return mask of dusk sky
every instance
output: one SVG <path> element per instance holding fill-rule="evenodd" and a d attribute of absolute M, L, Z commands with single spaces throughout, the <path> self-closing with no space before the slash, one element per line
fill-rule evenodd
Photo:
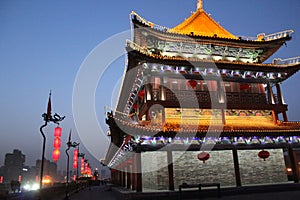
<path fill-rule="evenodd" d="M 98 159 L 104 157 L 110 139 L 105 136 L 108 128 L 105 124 L 104 115 L 104 106 L 114 107 L 111 103 L 112 92 L 123 75 L 125 56 L 114 61 L 101 78 L 94 95 L 95 111 L 101 129 L 92 133 L 88 131 L 78 133 L 73 117 L 72 104 L 73 87 L 80 68 L 84 61 L 94 48 L 114 35 L 130 29 L 129 13 L 133 10 L 146 19 L 162 26 L 173 27 L 180 23 L 196 9 L 197 0 L 117 0 L 113 1 L 87 0 L 70 0 L 66 1 L 56 0 L 0 0 L 0 7 L 0 89 L 1 93 L 0 104 L 1 116 L 0 126 L 1 130 L 0 149 L 0 165 L 3 165 L 5 154 L 11 152 L 15 149 L 20 149 L 26 156 L 26 165 L 35 165 L 35 159 L 41 159 L 42 138 L 38 128 L 44 123 L 41 116 L 46 110 L 49 91 L 52 90 L 52 111 L 67 117 L 60 125 L 63 129 L 61 158 L 58 162 L 59 168 L 64 168 L 66 161 L 64 153 L 69 132 L 72 128 L 72 141 L 81 142 L 82 153 L 88 153 L 88 143 L 84 143 L 79 139 L 88 134 L 99 146 L 98 155 L 88 155 L 88 159 L 93 160 L 92 167 L 98 167 L 93 156 Z M 255 36 L 262 32 L 269 34 L 291 29 L 295 31 L 291 40 L 271 57 L 267 62 L 271 62 L 273 58 L 287 58 L 300 56 L 300 0 L 295 0 L 204 0 L 204 9 L 208 13 L 227 30 L 238 36 Z M 285 101 L 289 106 L 288 116 L 290 121 L 300 121 L 300 95 L 299 91 L 300 73 L 297 73 L 282 84 L 282 89 Z M 47 138 L 46 158 L 51 159 L 54 123 L 44 128 Z M 114 47 L 107 48 L 107 52 L 115 51 Z M 99 55 L 99 61 L 107 55 Z M 90 116 L 86 116 L 86 120 L 90 121 Z M 125 50 L 125 42 L 122 50 Z"/>

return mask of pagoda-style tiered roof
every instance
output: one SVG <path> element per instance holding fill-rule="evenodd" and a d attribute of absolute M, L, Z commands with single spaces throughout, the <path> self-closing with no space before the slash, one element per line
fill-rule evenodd
<path fill-rule="evenodd" d="M 146 50 L 158 54 L 163 55 L 176 56 L 176 52 L 180 52 L 184 55 L 191 56 L 196 54 L 205 58 L 205 54 L 209 54 L 213 57 L 226 57 L 232 60 L 240 59 L 244 62 L 249 62 L 253 63 L 258 62 L 263 62 L 269 58 L 274 53 L 287 41 L 290 40 L 293 30 L 288 30 L 268 35 L 261 33 L 254 37 L 236 36 L 228 31 L 218 23 L 208 14 L 204 10 L 201 5 L 193 14 L 177 26 L 170 28 L 158 25 L 143 18 L 133 11 L 131 14 L 132 23 L 132 28 L 134 28 L 134 41 L 132 41 Z"/>
<path fill-rule="evenodd" d="M 166 32 L 173 33 L 183 34 L 190 35 L 194 35 L 212 37 L 228 38 L 233 39 L 238 39 L 238 37 L 232 34 L 215 21 L 212 17 L 203 10 L 202 6 L 198 6 L 198 7 L 197 11 L 193 13 L 190 17 L 186 19 L 181 23 L 173 28 L 170 29 Z"/>
<path fill-rule="evenodd" d="M 241 77 L 244 72 L 253 73 L 250 77 L 246 78 L 250 80 L 249 78 L 255 78 L 254 74 L 259 75 L 256 73 L 264 73 L 264 75 L 260 74 L 258 78 L 264 78 L 259 81 L 264 83 L 263 79 L 268 78 L 266 73 L 284 73 L 277 76 L 271 77 L 268 82 L 282 82 L 290 77 L 300 69 L 300 57 L 291 58 L 287 59 L 274 59 L 272 63 L 247 63 L 239 61 L 231 61 L 224 59 L 217 60 L 211 59 L 203 59 L 196 57 L 174 57 L 158 55 L 150 53 L 132 42 L 128 40 L 127 45 L 127 49 L 129 60 L 128 70 L 132 70 L 136 65 L 137 62 L 155 63 L 158 59 L 161 66 L 156 65 L 157 69 L 152 71 L 161 72 L 159 73 L 166 72 L 174 72 L 175 75 L 179 73 L 178 69 L 176 70 L 174 66 L 180 66 L 185 67 L 184 72 L 179 74 L 186 76 L 189 74 L 196 75 L 197 73 L 199 77 L 203 77 L 203 73 L 205 69 L 213 68 L 217 67 L 219 70 L 219 72 L 215 71 L 215 75 L 220 76 L 220 72 L 224 69 L 228 70 L 233 73 L 226 74 L 226 76 L 222 75 L 223 80 L 229 77 L 236 71 L 240 72 Z M 168 73 L 169 77 L 170 73 Z"/>

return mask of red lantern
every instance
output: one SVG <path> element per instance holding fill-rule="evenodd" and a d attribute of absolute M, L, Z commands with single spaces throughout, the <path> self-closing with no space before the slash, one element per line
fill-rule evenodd
<path fill-rule="evenodd" d="M 73 168 L 76 169 L 77 169 L 78 165 L 78 149 L 75 149 L 73 153 Z"/>
<path fill-rule="evenodd" d="M 138 97 L 143 98 L 144 98 L 145 94 L 145 92 L 146 91 L 142 90 L 138 92 Z"/>
<path fill-rule="evenodd" d="M 58 149 L 54 149 L 52 153 L 52 158 L 54 162 L 57 162 L 59 160 L 60 156 L 60 150 Z"/>
<path fill-rule="evenodd" d="M 205 152 L 202 152 L 198 154 L 197 157 L 197 158 L 203 162 L 204 163 L 206 163 L 204 162 L 210 158 L 210 154 Z"/>
<path fill-rule="evenodd" d="M 88 175 L 92 175 L 91 168 L 89 164 L 88 164 L 86 168 L 86 172 Z"/>
<path fill-rule="evenodd" d="M 250 89 L 250 85 L 245 83 L 244 83 L 240 85 L 240 90 L 244 90 L 245 91 Z"/>
<path fill-rule="evenodd" d="M 134 103 L 132 107 L 135 109 L 137 109 L 138 105 L 137 107 L 137 103 Z"/>
<path fill-rule="evenodd" d="M 85 173 L 85 169 L 84 158 L 81 158 L 81 173 L 84 174 Z"/>
<path fill-rule="evenodd" d="M 76 149 L 74 150 L 73 159 L 74 161 L 78 161 L 78 150 Z"/>
<path fill-rule="evenodd" d="M 77 169 L 78 165 L 78 161 L 74 160 L 73 163 L 73 168 L 76 169 Z"/>
<path fill-rule="evenodd" d="M 56 127 L 54 130 L 54 137 L 61 137 L 62 133 L 62 129 L 60 127 Z"/>
<path fill-rule="evenodd" d="M 270 155 L 271 154 L 267 151 L 263 150 L 258 153 L 258 157 L 263 159 L 265 161 Z"/>
<path fill-rule="evenodd" d="M 197 81 L 195 80 L 189 80 L 188 83 L 192 88 L 193 89 L 195 89 L 197 86 Z"/>
<path fill-rule="evenodd" d="M 61 139 L 59 137 L 55 137 L 54 140 L 53 145 L 54 149 L 57 149 L 61 147 Z"/>

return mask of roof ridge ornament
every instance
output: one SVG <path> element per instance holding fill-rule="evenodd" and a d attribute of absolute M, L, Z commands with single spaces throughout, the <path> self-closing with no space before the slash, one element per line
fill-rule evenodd
<path fill-rule="evenodd" d="M 197 6 L 197 10 L 203 10 L 203 0 L 198 0 Z"/>

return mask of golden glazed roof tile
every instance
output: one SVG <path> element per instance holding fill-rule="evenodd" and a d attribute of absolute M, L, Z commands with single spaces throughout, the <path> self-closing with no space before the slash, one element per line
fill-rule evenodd
<path fill-rule="evenodd" d="M 215 37 L 224 38 L 237 39 L 239 38 L 235 36 L 225 29 L 207 14 L 202 8 L 203 7 L 199 7 L 197 11 L 193 13 L 190 17 L 185 20 L 180 24 L 168 30 L 168 32 L 173 33 L 184 34 L 189 35 L 194 34 L 192 35 L 202 36 Z"/>

